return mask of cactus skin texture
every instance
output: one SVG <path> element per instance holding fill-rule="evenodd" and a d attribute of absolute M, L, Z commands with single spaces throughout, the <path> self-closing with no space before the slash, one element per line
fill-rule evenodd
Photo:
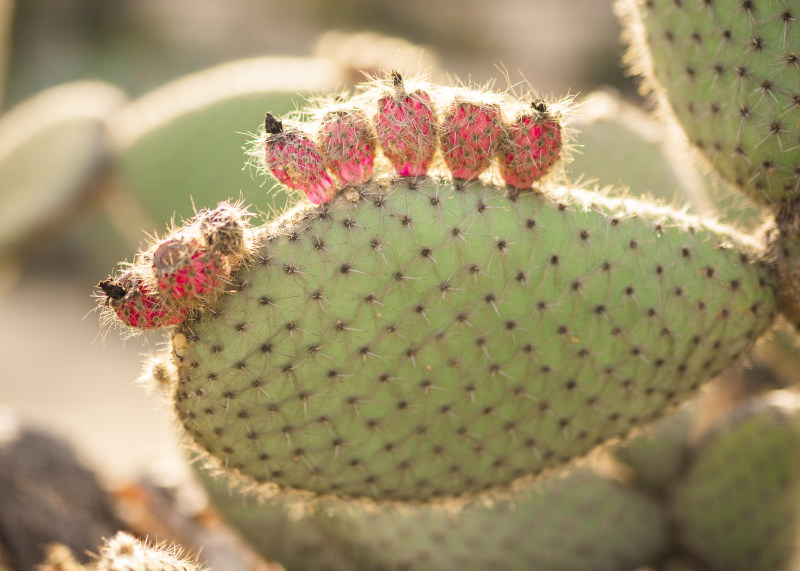
<path fill-rule="evenodd" d="M 768 269 L 754 260 L 758 248 L 730 229 L 634 201 L 611 200 L 587 191 L 559 189 L 504 195 L 501 189 L 475 184 L 460 190 L 446 180 L 426 179 L 411 189 L 401 183 L 366 186 L 357 202 L 338 199 L 323 207 L 301 206 L 262 230 L 252 261 L 232 277 L 232 292 L 221 295 L 217 305 L 178 328 L 172 342 L 180 379 L 174 396 L 177 415 L 198 446 L 250 481 L 317 493 L 391 500 L 420 500 L 477 493 L 563 464 L 655 417 L 689 394 L 751 344 L 772 321 L 775 302 Z"/>
<path fill-rule="evenodd" d="M 435 107 L 430 95 L 422 89 L 417 89 L 409 93 L 399 72 L 393 71 L 391 75 L 391 93 L 383 96 L 378 103 L 378 111 L 374 119 L 378 139 L 385 155 L 389 160 L 399 176 L 415 177 L 423 176 L 427 173 L 436 150 L 437 122 Z"/>
<path fill-rule="evenodd" d="M 775 392 L 743 404 L 712 426 L 695 451 L 694 459 L 684 476 L 676 485 L 672 503 L 672 516 L 682 543 L 715 569 L 754 571 L 784 569 L 797 548 L 800 496 L 800 399 L 796 394 Z"/>
<path fill-rule="evenodd" d="M 307 510 L 303 515 L 295 515 L 280 502 L 268 501 L 264 504 L 230 493 L 230 485 L 204 476 L 203 482 L 215 507 L 264 557 L 282 563 L 288 569 L 310 569 L 332 571 L 423 569 L 433 571 L 531 570 L 568 571 L 580 569 L 605 570 L 634 569 L 654 561 L 666 547 L 667 530 L 663 513 L 655 500 L 615 480 L 586 469 L 578 469 L 515 492 L 513 496 L 497 500 L 488 506 L 478 502 L 453 511 L 441 506 L 347 506 L 339 502 L 323 503 Z"/>
<path fill-rule="evenodd" d="M 797 4 L 786 0 L 743 1 L 739 0 L 684 0 L 620 0 L 618 9 L 628 20 L 628 32 L 634 69 L 645 75 L 645 87 L 662 88 L 661 101 L 669 105 L 695 146 L 700 149 L 721 175 L 739 187 L 757 202 L 775 204 L 800 196 L 800 40 Z"/>

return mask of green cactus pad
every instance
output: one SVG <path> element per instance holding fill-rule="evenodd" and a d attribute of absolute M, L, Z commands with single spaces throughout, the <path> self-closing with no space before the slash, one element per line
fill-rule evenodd
<path fill-rule="evenodd" d="M 800 498 L 800 398 L 795 394 L 776 392 L 744 404 L 713 426 L 694 453 L 694 461 L 676 487 L 672 509 L 681 541 L 715 569 L 756 571 L 763 570 L 788 569 L 787 563 L 795 552 L 799 532 Z"/>
<path fill-rule="evenodd" d="M 662 98 L 668 102 L 692 141 L 724 177 L 738 186 L 757 202 L 780 203 L 788 199 L 800 197 L 800 32 L 800 11 L 795 3 L 784 0 L 743 1 L 739 0 L 622 0 L 621 11 L 630 15 L 629 28 L 634 47 L 632 55 L 651 86 L 657 84 L 663 88 Z"/>
<path fill-rule="evenodd" d="M 481 570 L 492 569 L 515 570 L 545 569 L 550 571 L 586 569 L 599 570 L 633 569 L 654 561 L 666 546 L 666 527 L 662 512 L 654 500 L 614 480 L 588 470 L 577 470 L 514 493 L 513 497 L 485 505 L 480 503 L 454 511 L 436 506 L 370 507 L 324 504 L 304 515 L 293 515 L 279 503 L 258 504 L 231 493 L 229 486 L 203 478 L 215 506 L 232 525 L 246 537 L 261 554 L 292 569 L 319 569 L 342 570 L 371 569 Z"/>
<path fill-rule="evenodd" d="M 654 418 L 710 378 L 757 338 L 773 319 L 774 296 L 766 267 L 753 261 L 755 244 L 727 228 L 640 202 L 612 200 L 592 192 L 561 189 L 505 195 L 502 189 L 475 184 L 459 190 L 449 182 L 427 179 L 411 189 L 405 182 L 365 186 L 355 202 L 341 197 L 322 207 L 300 206 L 262 231 L 251 263 L 235 276 L 234 292 L 221 296 L 217 306 L 180 327 L 172 340 L 180 377 L 175 396 L 177 413 L 191 437 L 222 464 L 260 483 L 314 492 L 392 500 L 419 500 L 474 493 L 564 464 L 602 443 Z"/>
<path fill-rule="evenodd" d="M 652 562 L 666 546 L 666 527 L 660 508 L 654 500 L 615 481 L 587 471 L 577 471 L 515 495 L 513 500 L 499 501 L 490 506 L 474 506 L 452 514 L 435 507 L 422 507 L 416 510 L 380 509 L 370 512 L 358 507 L 348 512 L 339 509 L 332 518 L 316 517 L 336 539 L 340 549 L 357 563 L 356 568 L 382 569 L 479 570 L 491 569 L 520 570 L 541 569 L 566 571 L 580 569 L 606 570 L 633 569 Z"/>

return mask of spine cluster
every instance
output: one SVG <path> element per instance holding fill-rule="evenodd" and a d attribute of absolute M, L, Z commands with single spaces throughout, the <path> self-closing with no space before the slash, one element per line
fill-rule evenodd
<path fill-rule="evenodd" d="M 214 299 L 226 289 L 231 272 L 248 256 L 249 247 L 246 232 L 249 226 L 250 213 L 231 203 L 223 202 L 214 209 L 201 211 L 183 227 L 174 230 L 139 254 L 135 262 L 116 275 L 109 277 L 98 284 L 100 301 L 110 317 L 116 316 L 125 326 L 136 329 L 153 329 L 181 324 L 193 309 L 198 309 Z"/>
<path fill-rule="evenodd" d="M 380 151 L 398 177 L 424 177 L 437 163 L 437 152 L 441 153 L 442 163 L 455 180 L 468 181 L 476 179 L 495 164 L 505 184 L 518 189 L 528 188 L 550 172 L 562 154 L 562 130 L 560 109 L 537 98 L 528 106 L 498 93 L 447 88 L 424 84 L 409 86 L 397 71 L 393 71 L 389 81 L 365 87 L 362 93 L 348 101 L 338 100 L 318 112 L 322 119 L 312 124 L 278 119 L 268 112 L 265 119 L 263 138 L 257 142 L 256 153 L 265 166 L 280 182 L 293 189 L 302 191 L 313 204 L 329 202 L 340 188 L 363 185 L 372 178 Z"/>

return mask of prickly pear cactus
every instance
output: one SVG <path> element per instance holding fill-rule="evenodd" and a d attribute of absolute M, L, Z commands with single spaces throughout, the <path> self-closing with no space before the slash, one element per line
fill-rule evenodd
<path fill-rule="evenodd" d="M 196 443 L 228 467 L 259 482 L 319 493 L 404 500 L 475 493 L 564 463 L 656 416 L 720 370 L 772 321 L 774 298 L 766 268 L 754 261 L 755 246 L 731 230 L 637 202 L 611 200 L 593 193 L 565 189 L 505 194 L 502 189 L 476 184 L 460 190 L 446 180 L 428 179 L 410 188 L 404 181 L 362 187 L 355 202 L 340 197 L 322 207 L 301 206 L 256 233 L 253 260 L 232 277 L 232 288 L 210 309 L 182 324 L 172 340 L 180 379 L 175 392 L 177 413 Z"/>
<path fill-rule="evenodd" d="M 741 1 L 737 0 L 619 0 L 618 7 L 628 21 L 628 32 L 634 69 L 644 75 L 646 87 L 658 89 L 662 103 L 670 107 L 683 126 L 694 145 L 701 150 L 716 170 L 758 202 L 776 204 L 800 197 L 800 25 L 797 21 L 800 11 L 796 3 L 786 0 Z"/>
<path fill-rule="evenodd" d="M 401 507 L 393 506 L 347 506 L 341 502 L 323 503 L 303 513 L 294 513 L 278 501 L 263 505 L 230 492 L 230 485 L 204 478 L 204 482 L 216 507 L 265 557 L 278 561 L 290 569 L 329 569 L 333 570 L 384 569 L 474 570 L 495 569 L 513 570 L 546 569 L 552 571 L 582 569 L 604 570 L 633 569 L 656 560 L 667 544 L 667 527 L 662 511 L 655 500 L 611 478 L 586 469 L 579 469 L 515 492 L 510 496 L 487 503 L 478 502 L 455 510 L 440 506 Z"/>
<path fill-rule="evenodd" d="M 789 568 L 787 564 L 796 553 L 800 519 L 800 458 L 797 453 L 800 442 L 800 398 L 793 393 L 775 392 L 739 406 L 733 413 L 719 420 L 699 444 L 693 454 L 694 459 L 683 477 L 677 482 L 672 500 L 672 516 L 681 542 L 715 569 L 769 570 Z"/>
<path fill-rule="evenodd" d="M 373 121 L 382 153 L 378 155 L 370 129 L 356 129 L 338 140 L 359 155 L 346 170 L 363 174 L 369 158 L 381 167 L 372 181 L 338 189 L 326 169 L 331 144 L 318 146 L 313 127 L 268 116 L 254 152 L 274 176 L 306 194 L 307 200 L 262 228 L 250 229 L 244 212 L 228 204 L 199 215 L 139 255 L 132 267 L 100 284 L 107 307 L 119 318 L 135 314 L 141 329 L 179 324 L 171 340 L 176 377 L 172 382 L 176 413 L 196 445 L 229 469 L 269 490 L 284 487 L 316 494 L 424 501 L 439 497 L 475 494 L 564 464 L 658 416 L 723 368 L 771 323 L 775 303 L 771 271 L 759 261 L 761 244 L 713 221 L 690 217 L 659 206 L 556 185 L 550 180 L 563 143 L 562 107 L 539 100 L 526 104 L 486 94 L 490 116 L 463 102 L 479 100 L 480 94 L 409 82 L 394 74 L 389 85 L 372 85 L 350 103 Z M 235 251 L 214 249 L 221 231 L 202 234 L 203 219 L 228 211 L 240 245 Z M 498 139 L 475 147 L 473 138 L 488 128 Z M 449 127 L 442 132 L 435 109 L 443 109 Z M 425 176 L 430 164 L 446 166 Z M 461 145 L 461 152 L 437 154 Z M 448 155 L 455 171 L 447 176 Z"/>

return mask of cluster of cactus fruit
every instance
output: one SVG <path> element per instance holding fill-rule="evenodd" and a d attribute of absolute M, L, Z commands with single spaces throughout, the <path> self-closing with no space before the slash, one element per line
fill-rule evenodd
<path fill-rule="evenodd" d="M 620 0 L 649 83 L 674 105 L 692 140 L 731 182 L 771 210 L 772 219 L 756 236 L 659 205 L 558 184 L 554 175 L 565 150 L 564 104 L 532 99 L 523 103 L 505 94 L 404 80 L 398 73 L 370 84 L 352 99 L 337 97 L 308 112 L 309 122 L 268 115 L 252 151 L 265 172 L 307 198 L 262 227 L 252 227 L 246 210 L 229 202 L 204 211 L 140 253 L 128 268 L 99 284 L 103 305 L 129 329 L 170 328 L 172 350 L 153 366 L 153 377 L 167 389 L 185 432 L 212 464 L 269 496 L 284 488 L 296 496 L 420 503 L 456 498 L 467 502 L 488 492 L 527 484 L 654 420 L 691 395 L 753 345 L 780 312 L 800 325 L 798 191 L 800 182 L 796 54 L 800 36 L 787 2 Z M 695 523 L 694 493 L 718 500 L 689 475 L 676 496 L 675 516 L 690 536 Z M 687 544 L 721 542 L 702 522 Z"/>
<path fill-rule="evenodd" d="M 232 271 L 239 267 L 248 255 L 245 238 L 250 213 L 227 201 L 210 210 L 203 210 L 189 223 L 160 240 L 155 240 L 151 247 L 139 254 L 135 262 L 118 274 L 99 283 L 103 306 L 112 312 L 109 318 L 116 316 L 123 325 L 135 329 L 153 329 L 171 326 L 182 322 L 192 310 L 210 303 L 227 288 Z"/>
<path fill-rule="evenodd" d="M 503 97 L 487 92 L 435 88 L 446 101 L 440 122 L 431 85 L 408 86 L 399 73 L 393 70 L 389 83 L 376 84 L 351 101 L 339 99 L 321 110 L 317 137 L 307 134 L 296 124 L 285 124 L 270 113 L 266 115 L 263 140 L 257 148 L 270 172 L 288 187 L 303 191 L 312 204 L 324 204 L 335 196 L 337 188 L 367 183 L 373 177 L 376 152 L 379 147 L 399 177 L 423 177 L 429 172 L 438 148 L 453 178 L 462 181 L 474 181 L 493 164 L 496 155 L 503 180 L 512 187 L 524 190 L 548 173 L 561 155 L 562 141 L 559 109 L 537 98 L 525 109 L 506 101 L 506 113 L 512 116 L 505 121 L 502 111 Z M 369 107 L 375 107 L 370 118 Z"/>

